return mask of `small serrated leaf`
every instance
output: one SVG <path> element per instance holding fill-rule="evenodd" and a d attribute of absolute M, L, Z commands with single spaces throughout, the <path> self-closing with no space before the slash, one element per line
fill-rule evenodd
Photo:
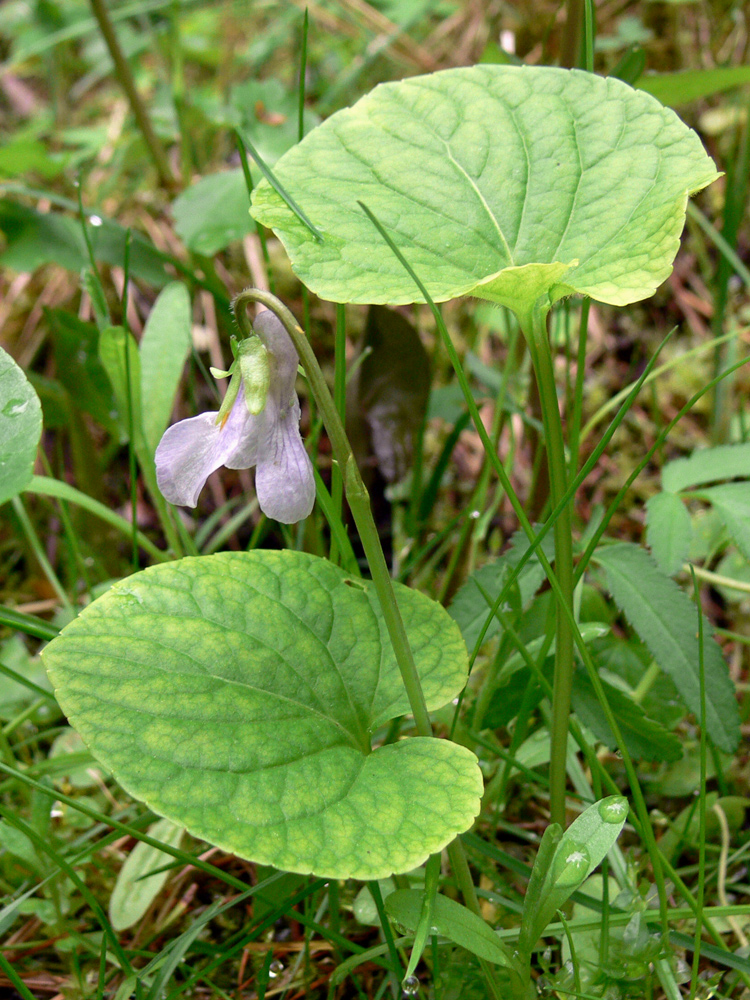
<path fill-rule="evenodd" d="M 675 460 L 664 466 L 661 476 L 663 488 L 671 492 L 677 492 L 692 487 L 739 477 L 750 478 L 750 442 L 696 450 L 688 457 Z"/>
<path fill-rule="evenodd" d="M 728 533 L 746 559 L 750 559 L 750 482 L 732 482 L 708 488 L 700 491 L 698 495 L 712 505 L 719 515 Z"/>
<path fill-rule="evenodd" d="M 597 549 L 595 558 L 606 570 L 609 589 L 616 603 L 645 644 L 658 664 L 671 678 L 689 710 L 700 717 L 699 651 L 697 632 L 697 612 L 695 606 L 673 580 L 663 575 L 647 552 L 632 543 L 621 543 Z M 733 685 L 719 646 L 713 639 L 710 624 L 706 621 L 704 625 L 704 658 L 708 735 L 718 747 L 732 753 L 739 740 L 739 714 Z"/>
<path fill-rule="evenodd" d="M 678 736 L 647 716 L 641 707 L 619 688 L 602 680 L 609 705 L 614 714 L 629 753 L 633 758 L 643 760 L 673 762 L 682 758 L 682 744 Z M 573 708 L 583 724 L 588 728 L 613 751 L 618 749 L 616 741 L 587 674 L 583 669 L 577 668 L 575 676 L 572 697 Z"/>

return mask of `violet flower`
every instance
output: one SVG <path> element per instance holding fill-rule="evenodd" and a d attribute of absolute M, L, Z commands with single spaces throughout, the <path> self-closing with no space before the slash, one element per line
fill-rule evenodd
<path fill-rule="evenodd" d="M 252 325 L 262 345 L 254 338 L 240 342 L 238 355 L 230 370 L 232 377 L 221 411 L 209 411 L 177 423 L 167 429 L 156 450 L 155 457 L 158 486 L 165 498 L 173 504 L 194 507 L 208 476 L 222 465 L 233 470 L 256 466 L 255 484 L 260 508 L 268 517 L 283 523 L 294 523 L 310 515 L 315 499 L 314 472 L 299 431 L 300 408 L 295 386 L 298 356 L 290 337 L 278 317 L 270 311 L 262 311 Z"/>

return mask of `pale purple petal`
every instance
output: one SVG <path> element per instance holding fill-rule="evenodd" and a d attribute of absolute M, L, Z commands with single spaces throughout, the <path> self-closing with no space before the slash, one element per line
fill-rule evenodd
<path fill-rule="evenodd" d="M 248 412 L 241 389 L 223 428 L 216 423 L 217 411 L 210 411 L 179 422 L 167 429 L 156 450 L 155 457 L 158 486 L 164 497 L 175 505 L 195 507 L 200 493 L 209 475 L 223 465 L 233 462 L 232 468 L 247 468 L 255 463 L 257 452 L 258 425 Z"/>
<path fill-rule="evenodd" d="M 268 517 L 283 523 L 291 524 L 304 519 L 311 513 L 315 498 L 315 482 L 312 464 L 304 446 L 299 429 L 300 411 L 296 396 L 281 416 L 269 405 L 264 413 L 266 417 L 266 434 L 259 456 L 256 472 L 256 490 L 261 509 Z"/>
<path fill-rule="evenodd" d="M 280 319 L 271 310 L 264 310 L 253 320 L 253 328 L 271 355 L 272 370 L 271 381 L 271 390 L 275 396 L 283 410 L 293 395 L 299 361 L 297 352 L 287 331 Z"/>
<path fill-rule="evenodd" d="M 258 449 L 264 430 L 264 422 L 261 415 L 250 414 L 244 399 L 244 388 L 241 380 L 238 395 L 226 424 L 225 431 L 229 431 L 230 437 L 222 464 L 231 469 L 246 469 L 255 465 L 257 461 Z"/>

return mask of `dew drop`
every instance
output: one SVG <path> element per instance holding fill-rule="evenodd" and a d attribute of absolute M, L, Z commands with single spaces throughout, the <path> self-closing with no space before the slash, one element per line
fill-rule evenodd
<path fill-rule="evenodd" d="M 590 857 L 587 847 L 583 844 L 571 840 L 563 846 L 562 852 L 556 856 L 552 874 L 553 882 L 559 886 L 575 885 L 581 882 L 587 873 L 590 865 Z"/>
<path fill-rule="evenodd" d="M 618 824 L 622 822 L 627 815 L 627 803 L 625 799 L 621 797 L 611 797 L 599 803 L 599 812 L 602 819 L 606 822 L 614 824 Z"/>
<path fill-rule="evenodd" d="M 269 979 L 277 978 L 279 976 L 284 972 L 284 967 L 282 963 L 277 960 L 273 960 L 270 965 L 268 972 Z"/>
<path fill-rule="evenodd" d="M 25 411 L 28 405 L 28 400 L 18 399 L 10 399 L 3 408 L 3 414 L 7 416 L 12 417 L 19 415 Z"/>
<path fill-rule="evenodd" d="M 90 225 L 94 227 L 99 227 L 103 225 L 103 221 L 101 217 L 97 215 L 91 215 L 89 218 Z"/>
<path fill-rule="evenodd" d="M 419 981 L 417 977 L 413 975 L 404 978 L 401 985 L 402 985 L 403 992 L 406 997 L 414 996 L 418 991 L 419 985 Z"/>

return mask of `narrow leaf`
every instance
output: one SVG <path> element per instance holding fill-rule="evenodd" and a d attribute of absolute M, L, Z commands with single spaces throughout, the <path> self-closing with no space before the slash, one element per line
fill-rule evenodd
<path fill-rule="evenodd" d="M 544 932 L 546 926 L 569 897 L 591 875 L 615 844 L 627 817 L 628 811 L 627 800 L 621 796 L 611 796 L 591 805 L 568 827 L 558 845 L 547 871 L 541 891 L 538 907 L 531 923 L 530 941 L 532 946 Z"/>
<path fill-rule="evenodd" d="M 110 922 L 116 931 L 121 931 L 133 926 L 142 918 L 163 887 L 170 873 L 168 869 L 157 871 L 170 863 L 172 857 L 142 841 L 138 841 L 130 852 L 119 873 L 110 898 L 109 909 Z M 148 835 L 179 849 L 185 830 L 162 818 L 147 829 Z"/>
<path fill-rule="evenodd" d="M 532 868 L 525 896 L 519 938 L 519 949 L 522 954 L 530 954 L 536 940 L 534 935 L 536 919 L 543 901 L 542 895 L 550 868 L 563 835 L 562 827 L 556 823 L 552 823 L 544 830 Z"/>
<path fill-rule="evenodd" d="M 191 331 L 190 299 L 186 287 L 177 281 L 166 286 L 159 295 L 149 315 L 140 345 L 141 397 L 143 428 L 146 444 L 153 454 L 170 420 L 175 397 L 185 361 L 190 351 Z"/>
<path fill-rule="evenodd" d="M 442 895 L 438 895 L 435 899 L 432 915 L 432 933 L 443 936 L 487 961 L 510 968 L 514 968 L 514 961 L 509 951 L 498 936 L 484 920 L 460 904 Z M 423 892 L 415 890 L 398 890 L 387 897 L 385 907 L 391 917 L 413 933 L 418 926 L 422 910 Z"/>
<path fill-rule="evenodd" d="M 99 336 L 99 357 L 111 384 L 118 410 L 119 424 L 123 440 L 128 440 L 130 425 L 132 419 L 134 445 L 138 448 L 143 441 L 142 419 L 140 359 L 136 342 L 130 333 L 118 326 L 105 329 Z"/>
<path fill-rule="evenodd" d="M 635 84 L 636 88 L 646 91 L 664 104 L 675 107 L 715 94 L 729 90 L 750 82 L 750 66 L 721 67 L 699 70 L 678 71 L 673 73 L 647 74 L 639 77 Z"/>

